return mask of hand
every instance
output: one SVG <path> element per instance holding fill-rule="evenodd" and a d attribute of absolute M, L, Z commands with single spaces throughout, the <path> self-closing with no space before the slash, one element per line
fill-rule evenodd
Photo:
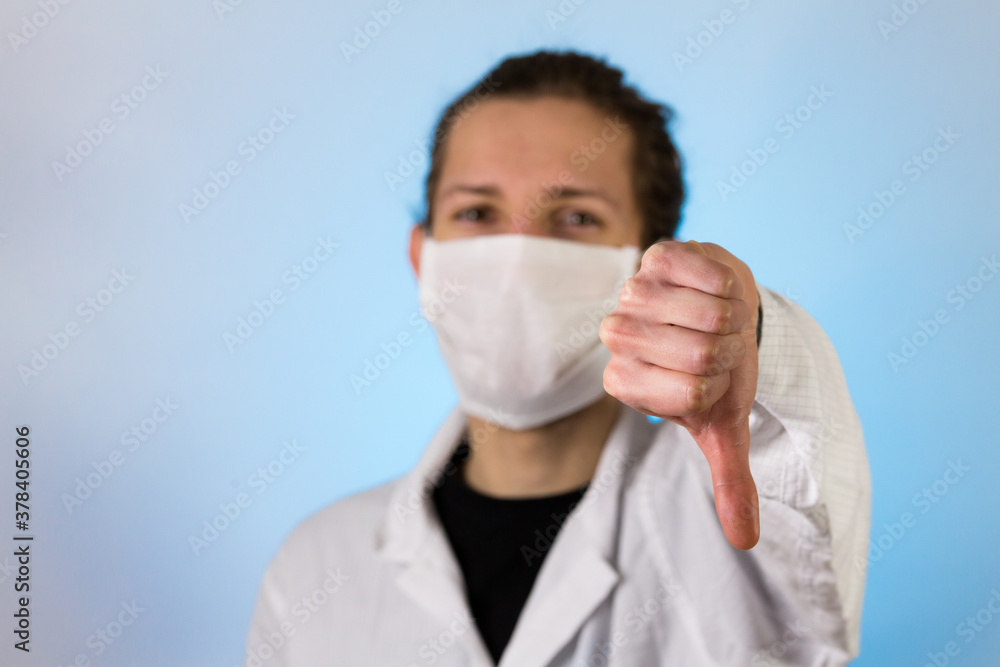
<path fill-rule="evenodd" d="M 756 392 L 758 369 L 756 331 L 759 297 L 751 270 L 741 261 L 716 244 L 668 240 L 653 245 L 643 254 L 640 270 L 623 285 L 617 308 L 603 320 L 599 335 L 613 355 L 604 372 L 604 385 L 607 392 L 640 412 L 670 420 L 688 429 L 710 465 L 717 514 L 728 541 L 739 549 L 751 549 L 759 539 L 758 493 L 749 467 L 749 416 Z"/>

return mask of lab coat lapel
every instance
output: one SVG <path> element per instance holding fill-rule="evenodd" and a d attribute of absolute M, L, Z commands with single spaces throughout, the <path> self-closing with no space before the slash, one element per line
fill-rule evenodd
<path fill-rule="evenodd" d="M 544 667 L 571 638 L 618 582 L 619 573 L 594 546 L 581 540 L 578 533 L 571 535 L 568 531 L 566 540 L 560 533 L 534 585 L 511 638 L 502 655 L 499 667 Z"/>
<path fill-rule="evenodd" d="M 448 417 L 412 472 L 402 479 L 395 489 L 381 527 L 376 552 L 378 558 L 399 563 L 402 567 L 395 582 L 411 599 L 442 624 L 449 627 L 468 652 L 475 667 L 493 666 L 493 662 L 475 625 L 465 597 L 463 576 L 433 506 L 432 494 L 435 482 L 460 440 L 466 425 L 464 416 L 457 408 Z"/>
<path fill-rule="evenodd" d="M 412 599 L 446 627 L 467 650 L 475 667 L 490 667 L 494 664 L 480 635 L 465 598 L 462 575 L 443 534 L 429 534 L 425 549 L 401 571 L 396 580 L 397 585 Z"/>
<path fill-rule="evenodd" d="M 588 489 L 557 535 L 544 562 L 498 667 L 544 667 L 564 647 L 616 585 L 620 577 L 615 565 L 615 558 L 623 480 L 652 443 L 655 427 L 640 413 L 622 405 Z"/>

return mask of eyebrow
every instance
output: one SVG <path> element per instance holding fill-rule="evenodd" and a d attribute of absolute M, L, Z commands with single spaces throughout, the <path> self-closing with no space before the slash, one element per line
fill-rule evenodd
<path fill-rule="evenodd" d="M 560 187 L 553 190 L 554 199 L 564 199 L 582 197 L 592 197 L 600 199 L 616 210 L 620 210 L 621 206 L 618 200 L 608 194 L 604 190 L 597 188 Z M 496 185 L 475 185 L 459 183 L 451 186 L 441 192 L 440 197 L 443 199 L 452 194 L 459 193 L 474 194 L 497 198 L 501 197 L 501 190 Z"/>
<path fill-rule="evenodd" d="M 559 190 L 558 198 L 592 197 L 604 200 L 609 205 L 616 210 L 620 210 L 620 204 L 617 199 L 611 196 L 601 189 L 597 188 L 574 188 L 564 187 Z"/>
<path fill-rule="evenodd" d="M 490 185 L 481 185 L 457 184 L 448 188 L 441 192 L 440 197 L 444 198 L 454 193 L 462 193 L 477 194 L 495 197 L 500 197 L 500 190 L 496 186 Z"/>

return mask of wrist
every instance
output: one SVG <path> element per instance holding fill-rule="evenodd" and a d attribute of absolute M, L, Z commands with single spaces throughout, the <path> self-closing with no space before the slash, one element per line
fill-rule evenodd
<path fill-rule="evenodd" d="M 762 329 L 763 315 L 762 304 L 760 299 L 759 290 L 758 293 L 758 309 L 757 307 L 758 312 L 756 328 L 756 340 L 758 349 L 759 349 L 762 335 Z"/>

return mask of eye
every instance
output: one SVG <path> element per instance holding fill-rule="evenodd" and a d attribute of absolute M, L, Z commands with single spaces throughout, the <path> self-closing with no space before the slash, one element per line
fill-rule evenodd
<path fill-rule="evenodd" d="M 561 216 L 561 222 L 569 226 L 580 227 L 596 226 L 600 225 L 599 219 L 595 216 L 587 212 L 575 210 L 570 210 Z"/>
<path fill-rule="evenodd" d="M 459 220 L 463 220 L 473 222 L 486 222 L 490 217 L 491 210 L 485 207 L 472 207 L 459 210 L 454 214 L 454 219 Z"/>

